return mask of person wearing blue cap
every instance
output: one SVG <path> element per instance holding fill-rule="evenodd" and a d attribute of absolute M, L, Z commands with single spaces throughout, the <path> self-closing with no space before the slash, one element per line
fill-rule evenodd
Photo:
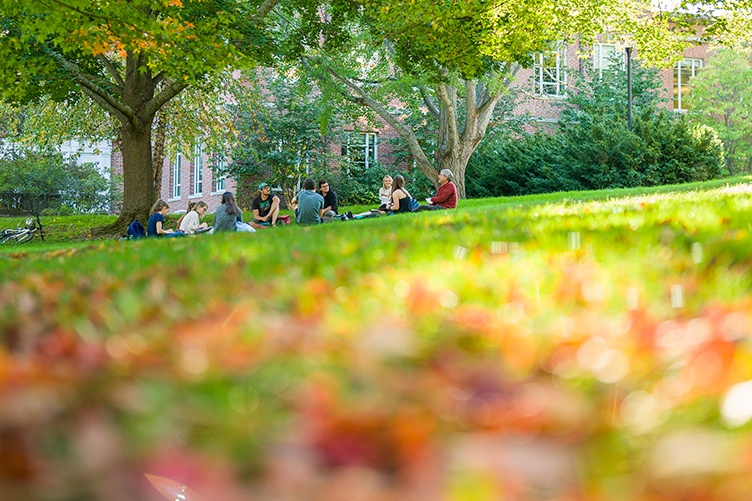
<path fill-rule="evenodd" d="M 267 183 L 263 182 L 258 185 L 259 194 L 253 199 L 251 205 L 255 223 L 266 226 L 276 226 L 277 219 L 279 214 L 280 206 L 280 199 L 276 196 L 271 196 L 271 188 Z"/>

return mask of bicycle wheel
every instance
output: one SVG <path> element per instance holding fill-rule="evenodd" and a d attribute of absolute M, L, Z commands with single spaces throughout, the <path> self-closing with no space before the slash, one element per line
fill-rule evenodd
<path fill-rule="evenodd" d="M 25 243 L 33 238 L 33 234 L 26 230 L 16 232 L 8 233 L 0 236 L 0 244 Z"/>
<path fill-rule="evenodd" d="M 26 231 L 21 233 L 16 236 L 16 241 L 20 244 L 25 243 L 29 241 L 34 237 L 33 233 L 29 231 Z"/>

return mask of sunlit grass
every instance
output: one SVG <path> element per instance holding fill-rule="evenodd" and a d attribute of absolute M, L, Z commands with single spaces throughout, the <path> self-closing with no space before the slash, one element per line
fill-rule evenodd
<path fill-rule="evenodd" d="M 21 445 L 17 464 L 44 462 L 54 483 L 26 482 L 0 461 L 0 486 L 29 499 L 49 497 L 48 484 L 79 499 L 96 499 L 96 483 L 84 458 L 101 453 L 102 441 L 78 438 L 107 436 L 111 460 L 96 472 L 124 483 L 148 473 L 175 479 L 211 499 L 347 499 L 358 488 L 364 499 L 489 499 L 618 501 L 680 499 L 744 499 L 752 485 L 749 385 L 752 375 L 751 189 L 748 179 L 698 186 L 462 202 L 462 210 L 392 216 L 304 228 L 284 227 L 245 234 L 131 242 L 87 242 L 85 246 L 2 253 L 0 261 L 0 423 Z M 34 408 L 34 421 L 17 409 L 19 400 Z M 148 485 L 140 485 L 139 499 L 152 495 Z"/>

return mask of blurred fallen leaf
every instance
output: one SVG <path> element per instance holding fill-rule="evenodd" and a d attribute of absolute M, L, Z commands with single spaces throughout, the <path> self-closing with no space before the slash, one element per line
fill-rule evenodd
<path fill-rule="evenodd" d="M 207 501 L 202 497 L 192 489 L 182 484 L 167 478 L 148 474 L 145 474 L 146 477 L 153 486 L 167 499 L 171 501 Z"/>

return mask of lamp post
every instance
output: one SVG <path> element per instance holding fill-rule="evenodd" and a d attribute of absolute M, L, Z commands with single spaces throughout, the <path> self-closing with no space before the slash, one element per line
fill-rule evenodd
<path fill-rule="evenodd" d="M 631 57 L 632 47 L 629 46 L 625 47 L 626 54 L 627 76 L 627 110 L 628 130 L 632 132 L 632 90 L 631 67 Z"/>

